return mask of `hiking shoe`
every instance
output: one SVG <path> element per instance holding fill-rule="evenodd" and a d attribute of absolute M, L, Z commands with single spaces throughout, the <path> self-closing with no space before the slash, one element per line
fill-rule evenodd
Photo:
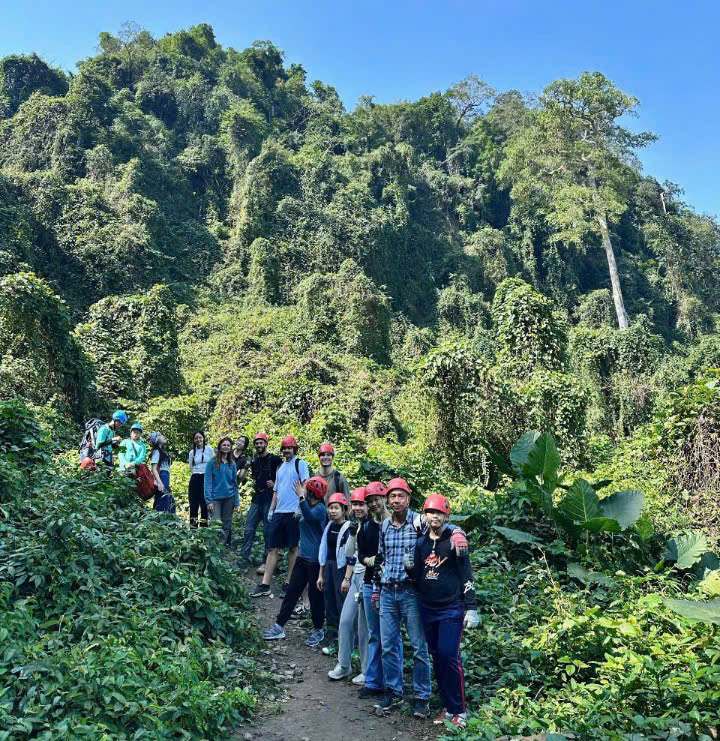
<path fill-rule="evenodd" d="M 461 713 L 452 716 L 449 721 L 452 725 L 461 728 L 465 728 L 467 724 L 467 713 Z"/>
<path fill-rule="evenodd" d="M 433 720 L 434 725 L 441 725 L 447 720 L 449 720 L 453 717 L 447 712 L 446 708 L 442 708 Z"/>
<path fill-rule="evenodd" d="M 396 694 L 392 692 L 387 692 L 382 699 L 375 703 L 374 702 L 374 707 L 381 712 L 390 712 L 399 708 L 402 704 L 403 699 L 402 695 Z"/>
<path fill-rule="evenodd" d="M 352 679 L 352 683 L 356 685 L 364 685 L 365 681 L 365 674 L 361 673 L 357 675 Z"/>
<path fill-rule="evenodd" d="M 324 629 L 320 628 L 312 631 L 309 636 L 305 642 L 305 645 L 314 648 L 318 646 L 324 639 L 325 634 Z"/>
<path fill-rule="evenodd" d="M 264 563 L 259 565 L 258 565 L 256 569 L 256 574 L 259 575 L 264 575 L 265 573 L 265 567 Z"/>
<path fill-rule="evenodd" d="M 270 586 L 261 583 L 256 586 L 255 590 L 249 595 L 253 598 L 261 597 L 270 595 Z"/>
<path fill-rule="evenodd" d="M 293 615 L 296 617 L 300 617 L 304 616 L 307 611 L 305 604 L 301 602 L 296 605 L 293 611 Z"/>
<path fill-rule="evenodd" d="M 265 640 L 275 640 L 282 639 L 286 638 L 286 634 L 282 626 L 276 623 L 269 628 L 265 629 L 262 634 Z"/>
<path fill-rule="evenodd" d="M 346 669 L 339 664 L 337 664 L 334 669 L 328 672 L 328 677 L 332 680 L 341 680 L 349 677 L 351 673 L 350 669 Z"/>
<path fill-rule="evenodd" d="M 373 688 L 365 686 L 359 690 L 358 695 L 358 699 L 366 699 L 372 697 L 376 697 L 385 695 L 385 690 L 380 688 Z"/>
<path fill-rule="evenodd" d="M 413 705 L 413 716 L 419 718 L 423 719 L 428 717 L 429 712 L 429 705 L 427 700 L 418 699 L 416 698 Z"/>

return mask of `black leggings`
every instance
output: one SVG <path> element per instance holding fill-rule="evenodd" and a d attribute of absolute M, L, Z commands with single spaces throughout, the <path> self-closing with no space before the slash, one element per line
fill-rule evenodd
<path fill-rule="evenodd" d="M 289 619 L 291 614 L 307 585 L 310 604 L 312 620 L 315 629 L 323 628 L 324 618 L 324 600 L 323 593 L 318 590 L 316 584 L 319 573 L 319 564 L 311 562 L 298 556 L 289 579 L 289 583 L 276 620 L 279 625 L 284 626 Z"/>
<path fill-rule="evenodd" d="M 204 496 L 204 474 L 195 473 L 190 476 L 189 489 L 190 527 L 198 527 L 198 511 L 200 511 L 201 518 L 199 523 L 201 527 L 206 527 L 208 523 L 208 511 Z"/>

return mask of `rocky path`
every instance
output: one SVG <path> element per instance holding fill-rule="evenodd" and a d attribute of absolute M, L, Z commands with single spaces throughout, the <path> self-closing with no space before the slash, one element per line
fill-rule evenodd
<path fill-rule="evenodd" d="M 340 741 L 351 738 L 368 739 L 375 741 L 431 741 L 437 737 L 437 729 L 430 720 L 420 721 L 411 716 L 407 708 L 387 716 L 377 716 L 371 700 L 359 700 L 357 694 L 358 688 L 349 681 L 331 682 L 326 673 L 335 666 L 334 657 L 324 656 L 319 649 L 310 649 L 303 644 L 309 629 L 299 621 L 291 620 L 286 627 L 287 639 L 269 643 L 265 657 L 268 667 L 277 678 L 278 702 L 268 701 L 266 714 L 262 711 L 253 726 L 243 728 L 235 735 L 235 741 Z M 271 625 L 280 606 L 281 594 L 276 590 L 274 596 L 256 599 L 259 621 L 262 626 Z"/>

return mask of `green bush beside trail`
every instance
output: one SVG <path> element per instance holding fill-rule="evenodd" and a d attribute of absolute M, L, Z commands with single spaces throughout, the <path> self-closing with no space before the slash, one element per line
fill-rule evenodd
<path fill-rule="evenodd" d="M 156 514 L 141 505 L 127 483 L 98 473 L 82 477 L 42 459 L 47 441 L 22 405 L 2 403 L 0 407 L 0 476 L 5 484 L 0 495 L 0 733 L 0 738 L 218 738 L 252 711 L 263 679 L 252 658 L 258 646 L 258 635 L 249 610 L 249 600 L 212 529 L 191 531 L 177 518 Z M 15 450 L 19 429 L 25 435 L 21 449 Z"/>

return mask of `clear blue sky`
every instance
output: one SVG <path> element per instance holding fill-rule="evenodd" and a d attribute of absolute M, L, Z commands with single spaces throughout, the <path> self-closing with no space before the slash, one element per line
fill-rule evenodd
<path fill-rule="evenodd" d="M 219 0 L 203 3 L 180 0 L 38 0 L 30 2 L 4 0 L 0 9 L 0 54 L 33 52 L 70 71 L 77 60 L 95 53 L 99 31 L 116 32 L 124 21 L 134 21 L 157 36 L 200 22 L 210 22 L 220 43 L 240 49 L 257 39 L 269 39 L 285 51 L 286 61 L 303 63 L 310 77 L 334 85 L 350 108 L 361 94 L 373 94 L 381 103 L 414 98 L 444 88 L 474 72 L 499 90 L 514 88 L 537 93 L 554 78 L 574 76 L 585 70 L 599 70 L 641 101 L 640 116 L 632 127 L 654 130 L 661 138 L 641 155 L 646 171 L 661 180 L 670 179 L 685 189 L 685 200 L 701 212 L 720 215 L 719 177 L 720 63 L 716 30 L 720 27 L 720 4 L 713 0 L 622 0 L 395 0 L 350 2 L 339 0 Z"/>

